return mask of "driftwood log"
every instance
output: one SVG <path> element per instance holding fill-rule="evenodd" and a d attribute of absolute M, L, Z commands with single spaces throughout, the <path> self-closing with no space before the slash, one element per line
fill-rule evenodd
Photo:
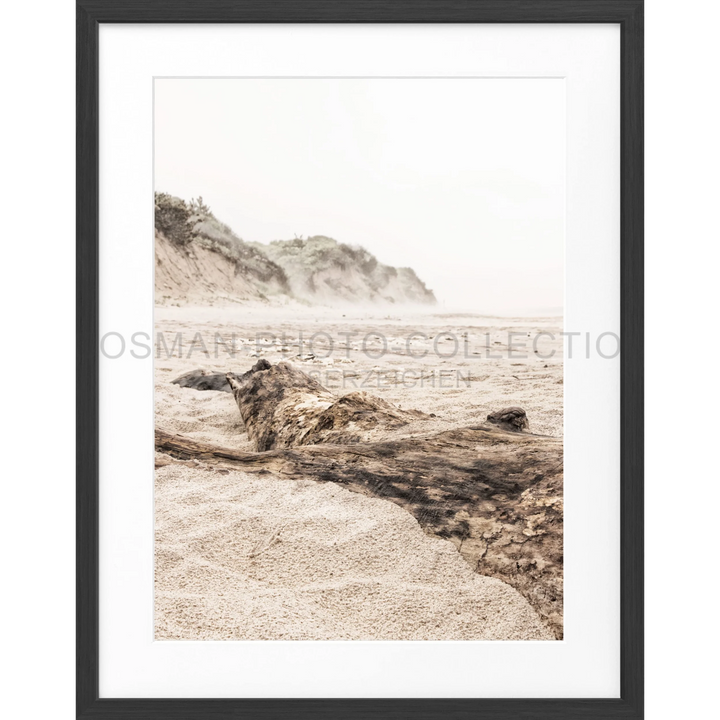
<path fill-rule="evenodd" d="M 387 499 L 409 510 L 428 534 L 451 540 L 468 563 L 480 574 L 496 577 L 510 584 L 525 596 L 556 635 L 562 639 L 563 517 L 563 440 L 522 432 L 528 421 L 520 408 L 503 409 L 487 424 L 389 441 L 367 441 L 367 434 L 374 429 L 396 427 L 417 416 L 364 393 L 352 393 L 338 399 L 311 378 L 285 362 L 274 366 L 262 360 L 248 374 L 227 376 L 249 434 L 260 451 L 250 454 L 222 448 L 156 429 L 156 450 L 180 460 L 198 460 L 207 464 L 259 473 L 273 472 L 290 477 L 335 482 L 357 492 Z"/>
<path fill-rule="evenodd" d="M 249 371 L 242 375 L 227 373 L 226 378 L 231 388 L 250 439 L 254 441 L 259 452 L 278 448 L 325 443 L 342 444 L 361 443 L 382 430 L 393 430 L 407 424 L 410 420 L 427 416 L 420 412 L 402 410 L 381 399 L 364 392 L 353 392 L 339 398 L 323 387 L 318 381 L 286 362 L 273 365 L 262 359 Z"/>
<path fill-rule="evenodd" d="M 412 420 L 428 417 L 423 413 L 416 410 L 403 410 L 366 392 L 353 392 L 339 398 L 327 390 L 315 379 L 284 361 L 272 366 L 267 360 L 261 359 L 247 372 L 240 375 L 233 373 L 212 373 L 202 370 L 191 371 L 171 381 L 179 386 L 200 390 L 213 390 L 233 393 L 248 434 L 259 452 L 277 448 L 324 443 L 346 444 L 366 441 L 381 431 L 400 428 Z"/>
<path fill-rule="evenodd" d="M 184 387 L 202 391 L 211 390 L 232 393 L 232 390 L 228 382 L 226 373 L 211 373 L 202 369 L 197 369 L 184 374 L 172 381 L 172 383 Z"/>

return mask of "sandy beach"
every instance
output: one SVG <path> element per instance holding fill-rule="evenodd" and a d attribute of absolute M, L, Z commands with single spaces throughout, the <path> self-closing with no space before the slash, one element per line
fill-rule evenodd
<path fill-rule="evenodd" d="M 174 464 L 158 469 L 156 481 L 156 639 L 215 640 L 553 640 L 528 602 L 506 583 L 474 573 L 449 542 L 427 536 L 409 514 L 392 503 L 354 493 L 334 484 L 224 472 Z"/>
<path fill-rule="evenodd" d="M 388 500 L 363 496 L 330 482 L 288 479 L 273 474 L 257 475 L 208 467 L 197 461 L 179 461 L 159 454 L 155 493 L 156 529 L 156 639 L 475 640 L 555 639 L 526 598 L 504 582 L 475 572 L 458 551 L 457 540 L 428 536 L 412 515 Z M 338 396 L 361 389 L 398 406 L 422 411 L 428 416 L 371 440 L 420 435 L 483 423 L 489 413 L 505 406 L 521 406 L 527 413 L 531 433 L 562 438 L 563 388 L 561 318 L 496 318 L 423 310 L 309 308 L 299 305 L 276 307 L 230 303 L 211 307 L 165 306 L 155 308 L 156 331 L 163 338 L 155 364 L 156 428 L 238 451 L 254 451 L 233 398 L 228 392 L 201 392 L 171 384 L 181 374 L 199 368 L 213 372 L 245 372 L 261 357 L 275 363 L 284 359 L 312 376 Z M 168 352 L 181 336 L 183 351 Z"/>

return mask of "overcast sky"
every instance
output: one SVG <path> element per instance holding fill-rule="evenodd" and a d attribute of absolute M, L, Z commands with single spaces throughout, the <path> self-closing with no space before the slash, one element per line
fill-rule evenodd
<path fill-rule="evenodd" d="M 412 267 L 446 308 L 491 314 L 557 314 L 563 305 L 565 154 L 565 93 L 563 79 L 468 79 L 164 79 L 155 81 L 155 188 L 187 199 L 201 195 L 217 217 L 246 240 L 262 242 L 321 234 L 346 243 L 363 245 L 386 264 Z"/>

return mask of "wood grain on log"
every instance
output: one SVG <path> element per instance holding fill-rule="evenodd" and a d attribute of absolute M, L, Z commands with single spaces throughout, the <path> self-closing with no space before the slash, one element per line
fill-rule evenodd
<path fill-rule="evenodd" d="M 278 448 L 325 443 L 343 444 L 360 443 L 379 431 L 396 429 L 415 419 L 426 417 L 420 411 L 402 410 L 381 399 L 364 392 L 352 392 L 339 398 L 326 389 L 315 379 L 284 361 L 272 366 L 267 360 L 260 360 L 251 370 L 241 375 L 227 373 L 226 378 L 235 398 L 250 439 L 254 441 L 259 452 Z"/>

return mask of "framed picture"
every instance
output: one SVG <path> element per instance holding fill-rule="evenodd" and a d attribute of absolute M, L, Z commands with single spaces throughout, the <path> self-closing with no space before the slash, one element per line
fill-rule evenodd
<path fill-rule="evenodd" d="M 639 0 L 312 2 L 79 2 L 77 6 L 77 715 L 82 718 L 335 717 L 638 718 L 643 716 L 643 3 Z"/>

